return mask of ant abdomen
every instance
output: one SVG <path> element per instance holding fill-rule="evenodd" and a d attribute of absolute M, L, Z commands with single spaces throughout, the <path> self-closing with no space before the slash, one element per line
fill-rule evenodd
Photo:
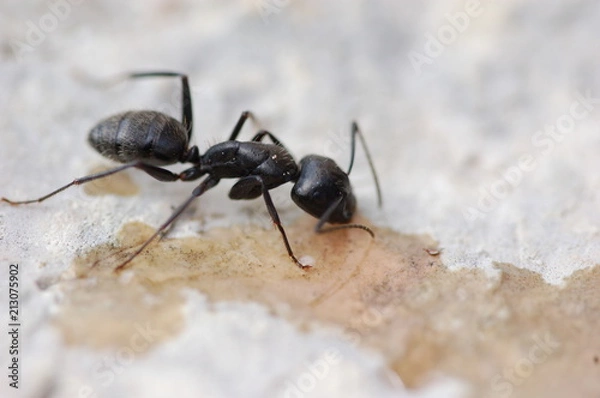
<path fill-rule="evenodd" d="M 137 161 L 156 166 L 173 164 L 182 160 L 182 156 L 186 153 L 188 142 L 188 133 L 180 122 L 165 114 L 154 111 L 130 111 L 111 116 L 101 121 L 91 129 L 88 138 L 89 144 L 103 156 L 122 163 Z"/>

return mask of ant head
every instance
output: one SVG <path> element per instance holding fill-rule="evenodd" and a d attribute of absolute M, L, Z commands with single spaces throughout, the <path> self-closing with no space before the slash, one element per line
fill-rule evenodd
<path fill-rule="evenodd" d="M 356 207 L 356 200 L 353 194 L 348 175 L 331 159 L 316 155 L 308 155 L 300 161 L 301 170 L 291 193 L 293 201 L 303 210 L 317 218 L 322 218 L 325 214 L 327 221 L 335 223 L 347 223 L 351 219 Z"/>

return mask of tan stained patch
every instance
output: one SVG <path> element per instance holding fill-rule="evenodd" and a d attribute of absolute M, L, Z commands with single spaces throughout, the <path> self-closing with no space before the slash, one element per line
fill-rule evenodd
<path fill-rule="evenodd" d="M 213 300 L 251 301 L 266 304 L 275 313 L 307 329 L 316 323 L 340 327 L 342 338 L 380 352 L 409 388 L 424 385 L 435 373 L 455 376 L 473 385 L 473 396 L 597 396 L 600 392 L 600 367 L 596 358 L 600 352 L 600 267 L 574 273 L 563 289 L 546 284 L 537 274 L 499 263 L 500 277 L 493 280 L 476 270 L 449 271 L 442 263 L 443 255 L 430 255 L 439 247 L 427 236 L 402 235 L 388 229 L 374 228 L 377 237 L 373 240 L 362 230 L 349 230 L 319 235 L 312 233 L 314 220 L 306 217 L 286 229 L 296 254 L 314 256 L 317 265 L 305 273 L 289 261 L 277 230 L 251 227 L 210 230 L 194 238 L 168 239 L 153 243 L 120 276 L 112 270 L 154 231 L 140 223 L 126 224 L 120 233 L 117 246 L 97 246 L 73 265 L 79 279 L 64 283 L 66 295 L 62 310 L 56 321 L 69 343 L 105 347 L 127 347 L 139 324 L 149 323 L 163 334 L 157 342 L 181 330 L 181 289 L 197 289 Z"/>
<path fill-rule="evenodd" d="M 95 180 L 89 182 L 83 185 L 84 192 L 89 195 L 94 196 L 100 196 L 110 194 L 121 196 L 131 196 L 135 195 L 139 192 L 139 188 L 131 179 L 127 171 L 122 171 L 115 174 Z M 110 169 L 113 167 L 97 166 L 90 170 L 89 174 L 99 173 Z"/>

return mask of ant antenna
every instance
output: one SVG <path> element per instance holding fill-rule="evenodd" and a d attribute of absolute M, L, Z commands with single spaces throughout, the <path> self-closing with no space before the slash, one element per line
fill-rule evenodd
<path fill-rule="evenodd" d="M 378 200 L 378 206 L 381 207 L 382 205 L 382 198 L 380 186 L 377 174 L 374 167 L 372 159 L 365 140 L 360 129 L 359 128 L 357 123 L 353 120 L 352 124 L 351 157 L 350 162 L 347 173 L 349 175 L 353 167 L 354 161 L 357 134 L 361 142 L 371 170 L 374 179 Z M 341 229 L 345 226 L 340 226 Z M 349 225 L 345 227 L 351 227 Z"/>

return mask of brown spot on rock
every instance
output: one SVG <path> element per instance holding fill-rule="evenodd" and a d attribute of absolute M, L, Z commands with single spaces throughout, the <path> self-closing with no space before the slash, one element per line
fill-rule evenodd
<path fill-rule="evenodd" d="M 120 233 L 118 244 L 96 247 L 75 262 L 74 269 L 78 278 L 64 282 L 65 298 L 62 310 L 56 321 L 69 343 L 105 347 L 119 347 L 128 344 L 137 324 L 149 323 L 164 332 L 163 338 L 178 332 L 183 324 L 180 313 L 182 289 L 197 289 L 214 301 L 225 300 L 260 302 L 305 330 L 319 324 L 338 326 L 341 338 L 379 352 L 389 361 L 389 365 L 409 387 L 420 386 L 436 373 L 458 377 L 473 385 L 473 396 L 589 396 L 600 391 L 600 374 L 597 366 L 589 366 L 589 352 L 600 352 L 600 267 L 575 272 L 563 288 L 546 284 L 538 274 L 506 264 L 498 264 L 499 278 L 491 278 L 481 271 L 469 269 L 450 271 L 442 264 L 443 256 L 431 256 L 422 248 L 437 247 L 437 242 L 426 236 L 404 235 L 387 229 L 375 228 L 375 240 L 360 230 L 346 230 L 325 234 L 313 234 L 314 220 L 307 217 L 285 228 L 295 253 L 314 257 L 315 265 L 310 271 L 302 271 L 288 258 L 278 231 L 251 226 L 209 230 L 196 237 L 163 240 L 152 243 L 121 275 L 112 271 L 152 233 L 153 229 L 139 223 L 126 224 Z"/>

